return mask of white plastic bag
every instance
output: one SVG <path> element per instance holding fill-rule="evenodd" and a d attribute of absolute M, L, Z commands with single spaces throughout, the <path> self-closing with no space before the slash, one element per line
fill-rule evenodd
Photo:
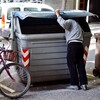
<path fill-rule="evenodd" d="M 4 29 L 0 28 L 0 36 L 5 38 L 9 38 L 10 36 L 10 30 L 8 29 Z"/>

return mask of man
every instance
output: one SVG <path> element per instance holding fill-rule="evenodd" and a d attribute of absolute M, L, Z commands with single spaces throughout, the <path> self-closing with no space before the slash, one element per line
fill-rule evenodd
<path fill-rule="evenodd" d="M 71 84 L 68 88 L 76 90 L 80 89 L 87 90 L 87 83 L 88 85 L 86 73 L 84 59 L 83 61 L 84 48 L 82 43 L 83 43 L 82 29 L 78 23 L 74 20 L 71 19 L 65 20 L 60 16 L 60 11 L 58 8 L 56 11 L 55 9 L 55 13 L 57 16 L 57 21 L 60 25 L 62 27 L 65 29 L 65 33 L 67 48 L 67 62 L 70 73 L 70 80 Z"/>

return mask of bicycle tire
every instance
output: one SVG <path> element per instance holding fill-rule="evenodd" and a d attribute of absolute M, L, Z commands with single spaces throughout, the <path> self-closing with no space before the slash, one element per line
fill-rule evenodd
<path fill-rule="evenodd" d="M 7 67 L 11 75 L 14 79 L 14 80 L 11 79 L 7 73 L 6 71 L 5 73 L 5 69 L 4 66 L 1 70 L 0 77 L 1 78 L 0 81 L 0 88 L 1 94 L 2 94 L 7 97 L 13 99 L 19 98 L 25 94 L 29 89 L 31 82 L 31 78 L 28 70 L 26 69 L 28 68 L 22 67 L 24 66 L 17 63 L 10 63 L 6 65 L 8 66 Z M 6 76 L 6 77 L 3 76 L 7 75 Z"/>

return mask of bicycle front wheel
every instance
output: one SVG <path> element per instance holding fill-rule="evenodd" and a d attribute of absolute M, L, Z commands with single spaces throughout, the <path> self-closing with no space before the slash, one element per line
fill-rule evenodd
<path fill-rule="evenodd" d="M 31 82 L 31 78 L 29 73 L 27 69 L 28 68 L 26 68 L 21 65 L 17 63 L 9 63 L 11 64 L 7 64 L 7 68 L 11 75 L 11 77 L 9 76 L 4 68 L 2 68 L 1 72 L 0 76 L 1 74 L 0 79 L 0 89 L 1 93 L 5 96 L 13 99 L 14 98 L 18 98 L 24 95 L 28 90 L 30 86 Z"/>

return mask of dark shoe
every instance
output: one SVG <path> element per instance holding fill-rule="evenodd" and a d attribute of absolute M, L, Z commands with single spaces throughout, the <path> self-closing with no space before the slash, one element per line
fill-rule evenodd
<path fill-rule="evenodd" d="M 79 90 L 79 86 L 75 85 L 71 85 L 66 88 L 68 89 L 75 90 Z"/>
<path fill-rule="evenodd" d="M 88 91 L 87 85 L 81 85 L 80 87 L 81 89 L 86 91 L 87 89 Z"/>

